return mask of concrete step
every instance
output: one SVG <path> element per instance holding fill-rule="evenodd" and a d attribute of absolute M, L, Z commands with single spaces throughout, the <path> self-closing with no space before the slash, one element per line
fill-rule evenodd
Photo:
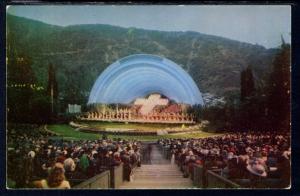
<path fill-rule="evenodd" d="M 151 164 L 143 165 L 135 170 L 131 182 L 124 182 L 120 189 L 176 189 L 189 188 L 193 188 L 193 184 L 190 178 L 183 178 L 183 173 L 179 170 L 178 166 L 170 163 L 170 160 L 166 160 L 162 155 L 157 146 L 153 146 L 151 157 Z"/>
<path fill-rule="evenodd" d="M 193 187 L 190 181 L 183 182 L 179 180 L 180 181 L 136 181 L 124 183 L 120 188 L 193 188 Z"/>

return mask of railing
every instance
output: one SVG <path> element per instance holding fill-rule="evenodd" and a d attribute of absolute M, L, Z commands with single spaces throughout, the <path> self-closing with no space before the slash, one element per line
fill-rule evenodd
<path fill-rule="evenodd" d="M 107 170 L 103 172 L 102 173 L 91 178 L 71 188 L 80 189 L 106 189 L 110 188 L 111 183 L 110 178 L 110 172 L 111 171 Z"/>
<path fill-rule="evenodd" d="M 76 180 L 73 179 L 69 181 L 73 183 L 71 184 L 78 184 L 71 188 L 80 189 L 103 189 L 114 188 L 118 188 L 123 184 L 124 180 L 130 180 L 130 176 L 128 176 L 124 179 L 125 175 L 124 172 L 126 172 L 126 168 L 124 168 L 124 164 L 123 163 L 118 166 L 115 166 L 108 170 L 106 170 L 100 174 L 86 180 L 82 179 Z M 132 175 L 137 167 L 133 165 L 132 172 L 131 173 L 127 173 L 128 175 Z"/>
<path fill-rule="evenodd" d="M 205 170 L 202 165 L 197 165 L 195 164 L 193 168 L 194 172 L 193 179 L 192 178 L 194 186 L 201 188 L 205 188 L 206 184 L 206 179 Z"/>
<path fill-rule="evenodd" d="M 233 182 L 232 181 L 225 178 L 210 170 L 208 170 L 206 171 L 207 181 L 207 188 L 241 188 L 240 185 L 237 184 Z"/>
<path fill-rule="evenodd" d="M 122 185 L 123 181 L 123 163 L 118 166 L 115 166 L 110 169 L 110 178 L 111 176 L 110 187 L 113 188 L 118 188 Z"/>
<path fill-rule="evenodd" d="M 215 172 L 217 171 L 208 170 L 204 167 L 201 165 L 196 165 L 196 163 L 193 167 L 193 175 L 190 175 L 194 185 L 195 186 L 199 188 L 240 188 L 241 186 L 234 182 L 225 178 L 220 175 Z M 161 148 L 164 157 L 168 159 L 172 158 L 171 157 L 171 153 L 169 148 L 162 145 L 160 145 L 160 150 Z M 181 167 L 180 163 L 178 163 L 180 168 Z"/>

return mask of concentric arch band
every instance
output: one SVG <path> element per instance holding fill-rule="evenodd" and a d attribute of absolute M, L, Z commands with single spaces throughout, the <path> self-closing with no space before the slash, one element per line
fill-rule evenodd
<path fill-rule="evenodd" d="M 135 54 L 123 58 L 113 63 L 104 70 L 97 79 L 93 86 L 89 97 L 88 104 L 102 103 L 103 104 L 109 104 L 113 103 L 128 104 L 135 100 L 136 98 L 143 97 L 152 93 L 159 93 L 178 103 L 182 103 L 192 105 L 198 104 L 203 105 L 203 101 L 201 93 L 192 78 L 180 66 L 168 59 L 153 55 L 145 54 Z"/>

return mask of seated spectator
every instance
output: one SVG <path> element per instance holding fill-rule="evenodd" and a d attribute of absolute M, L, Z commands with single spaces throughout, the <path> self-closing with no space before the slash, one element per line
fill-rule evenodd
<path fill-rule="evenodd" d="M 225 177 L 231 179 L 235 178 L 239 178 L 238 172 L 238 168 L 237 159 L 236 157 L 233 157 L 228 159 L 227 165 L 222 171 Z"/>
<path fill-rule="evenodd" d="M 84 150 L 83 153 L 80 158 L 79 166 L 82 171 L 83 172 L 85 173 L 86 172 L 88 167 L 89 167 L 89 160 L 87 155 Z"/>
<path fill-rule="evenodd" d="M 64 162 L 65 175 L 67 178 L 68 179 L 72 179 L 73 177 L 74 172 L 76 168 L 76 165 L 73 159 L 71 158 L 67 158 Z"/>
<path fill-rule="evenodd" d="M 47 179 L 43 179 L 34 183 L 37 189 L 38 188 L 49 189 L 49 188 L 62 189 L 70 189 L 70 185 L 68 181 L 65 180 L 64 171 L 64 166 L 60 163 L 56 163 L 52 169 L 51 170 L 49 175 Z"/>
<path fill-rule="evenodd" d="M 115 152 L 114 155 L 113 162 L 113 166 L 117 166 L 121 164 L 122 162 L 121 158 L 120 157 L 120 153 L 119 152 Z"/>
<path fill-rule="evenodd" d="M 240 155 L 238 158 L 237 170 L 237 174 L 236 178 L 241 179 L 245 179 L 249 178 L 249 176 L 247 168 L 249 161 L 249 156 L 247 155 Z"/>
<path fill-rule="evenodd" d="M 247 167 L 246 167 L 249 172 L 250 176 L 248 177 L 250 178 L 252 187 L 259 187 L 263 185 L 259 182 L 261 182 L 261 178 L 265 178 L 267 177 L 267 173 L 264 166 L 260 163 L 258 161 L 254 161 L 254 162 L 247 165 Z"/>
<path fill-rule="evenodd" d="M 285 156 L 284 154 L 278 158 L 277 164 L 274 170 L 271 170 L 269 175 L 274 178 L 278 178 L 282 180 L 282 187 L 288 187 L 290 184 L 290 174 L 291 166 L 290 161 L 287 156 Z"/>

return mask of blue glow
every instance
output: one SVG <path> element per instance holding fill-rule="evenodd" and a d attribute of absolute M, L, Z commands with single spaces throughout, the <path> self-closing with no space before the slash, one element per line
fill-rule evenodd
<path fill-rule="evenodd" d="M 199 104 L 203 105 L 203 101 L 201 93 L 193 80 L 181 67 L 168 59 L 157 56 L 145 54 L 136 54 L 121 59 L 112 64 L 106 69 L 102 73 L 97 79 L 92 88 L 89 98 L 88 104 L 99 103 L 109 104 L 110 103 L 120 103 L 127 104 L 140 97 L 144 97 L 152 93 L 159 93 L 178 103 L 183 103 L 192 105 Z"/>

